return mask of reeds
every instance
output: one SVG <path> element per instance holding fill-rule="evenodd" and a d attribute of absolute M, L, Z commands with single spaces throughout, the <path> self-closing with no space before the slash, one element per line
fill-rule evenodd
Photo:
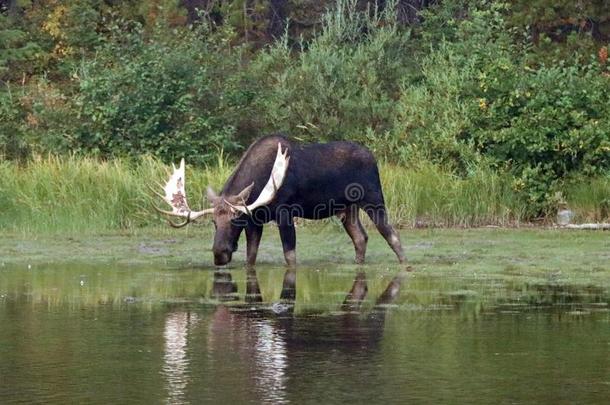
<path fill-rule="evenodd" d="M 498 174 L 488 169 L 477 169 L 464 179 L 434 165 L 424 164 L 416 168 L 407 168 L 385 163 L 381 168 L 381 174 L 386 202 L 393 221 L 402 226 L 460 226 L 507 225 L 523 222 L 527 211 L 519 197 L 512 189 L 510 176 Z"/>
<path fill-rule="evenodd" d="M 168 166 L 155 159 L 145 158 L 133 161 L 119 159 L 107 161 L 83 157 L 56 157 L 36 158 L 24 165 L 6 161 L 0 163 L 0 230 L 24 233 L 60 233 L 101 232 L 115 230 L 133 230 L 145 226 L 163 225 L 163 221 L 152 208 L 153 194 L 147 186 L 156 187 L 167 178 Z M 514 225 L 527 221 L 528 206 L 512 188 L 512 177 L 486 169 L 476 169 L 466 177 L 459 177 L 432 164 L 423 164 L 416 167 L 404 167 L 382 162 L 380 169 L 386 202 L 392 222 L 404 227 L 437 226 L 453 226 Z M 566 187 L 564 195 L 569 206 L 580 220 L 595 221 L 609 220 L 608 205 L 610 201 L 610 177 L 602 177 L 572 183 Z M 208 204 L 203 198 L 206 186 L 210 185 L 218 191 L 233 169 L 222 154 L 213 166 L 201 168 L 187 167 L 187 191 L 191 208 L 197 209 Z"/>
<path fill-rule="evenodd" d="M 599 177 L 592 179 L 583 179 L 573 180 L 569 182 L 565 189 L 565 198 L 568 207 L 574 212 L 576 220 L 580 222 L 608 222 L 610 219 L 610 175 Z"/>
<path fill-rule="evenodd" d="M 23 166 L 10 162 L 0 162 L 0 228 L 18 232 L 80 232 L 85 231 L 102 232 L 107 230 L 130 229 L 162 223 L 152 207 L 152 193 L 147 186 L 155 187 L 166 180 L 169 168 L 156 159 L 144 158 L 136 162 L 124 160 L 102 161 L 94 158 L 72 157 L 48 157 L 37 159 Z M 229 168 L 221 155 L 215 167 L 187 171 L 190 204 L 196 208 L 201 203 L 204 184 L 218 188 L 229 174 Z"/>

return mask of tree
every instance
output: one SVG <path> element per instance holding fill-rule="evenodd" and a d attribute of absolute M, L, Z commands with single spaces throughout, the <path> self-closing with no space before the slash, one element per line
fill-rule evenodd
<path fill-rule="evenodd" d="M 32 64 L 41 55 L 42 51 L 39 45 L 29 39 L 28 34 L 13 23 L 12 18 L 6 15 L 0 15 L 0 81 L 3 82 L 22 79 L 23 75 L 32 71 Z"/>
<path fill-rule="evenodd" d="M 276 39 L 280 37 L 284 34 L 286 30 L 287 18 L 287 0 L 270 0 L 269 3 L 267 16 L 268 14 L 267 34 L 270 39 Z"/>

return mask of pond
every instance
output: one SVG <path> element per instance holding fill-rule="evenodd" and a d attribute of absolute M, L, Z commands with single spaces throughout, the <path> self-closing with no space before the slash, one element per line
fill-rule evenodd
<path fill-rule="evenodd" d="M 331 265 L 326 266 L 304 265 L 295 270 L 269 264 L 250 270 L 239 268 L 222 270 L 155 264 L 40 264 L 33 266 L 5 263 L 0 270 L 0 403 L 30 402 L 77 403 L 143 402 L 148 403 L 406 403 L 410 402 L 557 403 L 605 403 L 610 395 L 610 293 L 607 288 L 501 278 L 409 272 L 397 266 L 377 265 L 366 267 Z"/>

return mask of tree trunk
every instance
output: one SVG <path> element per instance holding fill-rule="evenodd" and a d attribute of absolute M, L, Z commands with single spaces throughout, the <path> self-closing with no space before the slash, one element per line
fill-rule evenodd
<path fill-rule="evenodd" d="M 187 11 L 187 19 L 188 23 L 193 23 L 199 19 L 199 11 L 202 11 L 209 15 L 213 22 L 217 24 L 222 24 L 222 16 L 218 15 L 219 14 L 213 12 L 215 5 L 221 0 L 181 0 L 182 5 Z"/>
<path fill-rule="evenodd" d="M 419 15 L 419 12 L 437 2 L 434 0 L 398 0 L 396 3 L 396 16 L 399 23 L 403 25 L 411 25 L 420 23 L 421 19 Z M 378 0 L 376 3 L 379 11 L 383 11 L 385 9 L 387 2 L 386 0 Z"/>
<path fill-rule="evenodd" d="M 287 9 L 286 11 L 288 0 L 270 0 L 268 10 L 268 17 L 267 34 L 270 39 L 275 39 L 279 38 L 284 34 L 286 30 L 287 18 Z"/>
<path fill-rule="evenodd" d="M 20 8 L 17 0 L 0 0 L 0 12 L 7 12 L 7 14 L 11 17 L 15 17 L 19 16 L 20 12 Z"/>

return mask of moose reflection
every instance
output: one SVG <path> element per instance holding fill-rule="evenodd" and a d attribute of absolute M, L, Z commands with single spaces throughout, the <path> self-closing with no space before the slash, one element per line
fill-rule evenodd
<path fill-rule="evenodd" d="M 232 305 L 230 312 L 241 317 L 245 316 L 254 317 L 292 314 L 296 297 L 296 269 L 288 268 L 284 275 L 279 301 L 274 302 L 271 307 L 263 305 L 263 299 L 255 268 L 246 268 L 246 290 L 244 296 L 245 305 Z M 351 288 L 346 295 L 340 308 L 340 316 L 349 318 L 359 314 L 361 305 L 368 293 L 368 285 L 365 271 L 361 271 L 356 274 Z M 237 283 L 233 281 L 231 271 L 220 270 L 215 272 L 213 284 L 210 296 L 222 302 L 239 300 Z M 365 319 L 384 319 L 387 304 L 391 304 L 398 296 L 402 282 L 407 274 L 406 270 L 400 272 L 393 278 L 384 291 L 378 298 L 373 309 Z M 216 309 L 224 311 L 223 304 Z"/>
<path fill-rule="evenodd" d="M 361 358 L 377 350 L 382 339 L 387 308 L 397 297 L 406 272 L 402 271 L 393 278 L 376 301 L 372 310 L 365 314 L 360 308 L 368 293 L 368 284 L 365 272 L 361 271 L 356 274 L 351 288 L 338 308 L 338 316 L 295 315 L 296 286 L 297 276 L 295 268 L 288 268 L 284 274 L 279 299 L 271 302 L 263 298 L 256 270 L 250 267 L 246 272 L 245 291 L 240 291 L 231 271 L 215 271 L 209 295 L 220 302 L 214 309 L 209 322 L 201 323 L 195 314 L 184 310 L 168 313 L 166 323 L 166 336 L 164 374 L 170 402 L 182 399 L 187 390 L 186 383 L 189 365 L 193 360 L 188 358 L 205 352 L 206 362 L 210 362 L 205 378 L 207 390 L 220 389 L 227 377 L 223 371 L 227 362 L 231 362 L 233 367 L 238 364 L 241 371 L 237 376 L 234 371 L 231 377 L 240 388 L 232 394 L 235 400 L 242 398 L 255 399 L 262 402 L 285 403 L 287 381 L 298 374 L 302 362 L 300 353 L 306 350 L 316 349 L 326 356 L 345 355 Z M 189 346 L 188 341 L 202 339 L 205 347 Z"/>

